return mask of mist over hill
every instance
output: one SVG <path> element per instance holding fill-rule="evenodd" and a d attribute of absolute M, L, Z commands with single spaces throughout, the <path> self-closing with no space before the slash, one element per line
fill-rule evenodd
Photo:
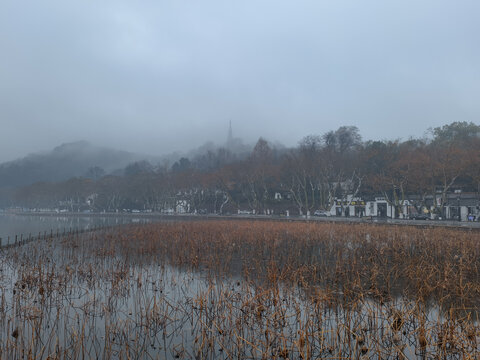
<path fill-rule="evenodd" d="M 148 162 L 152 169 L 169 169 L 178 161 L 183 158 L 195 160 L 200 164 L 205 163 L 218 156 L 219 151 L 225 151 L 229 154 L 226 162 L 246 158 L 253 148 L 253 144 L 244 144 L 242 140 L 237 138 L 231 138 L 224 144 L 219 145 L 210 140 L 200 147 L 179 152 L 175 152 L 159 155 L 141 154 L 95 145 L 87 141 L 79 141 L 62 144 L 47 152 L 30 154 L 22 158 L 0 164 L 0 188 L 17 188 L 39 182 L 60 182 L 75 177 L 98 178 L 109 174 L 122 176 L 128 166 L 138 162 Z M 282 147 L 278 142 L 275 146 Z M 210 167 L 204 164 L 200 166 Z"/>
<path fill-rule="evenodd" d="M 85 176 L 94 169 L 103 174 L 107 174 L 123 168 L 132 162 L 147 158 L 146 156 L 125 151 L 119 150 L 93 145 L 86 141 L 77 141 L 79 142 L 66 143 L 56 147 L 52 150 L 47 152 L 28 155 L 20 159 L 0 164 L 0 187 L 17 187 L 43 181 L 48 182 L 56 182 L 65 180 L 74 177 Z"/>

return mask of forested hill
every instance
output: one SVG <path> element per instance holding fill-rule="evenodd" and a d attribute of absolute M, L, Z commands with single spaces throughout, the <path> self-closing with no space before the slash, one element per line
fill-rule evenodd
<path fill-rule="evenodd" d="M 128 164 L 143 157 L 136 154 L 93 145 L 85 141 L 76 142 L 63 144 L 46 153 L 38 154 L 32 154 L 20 159 L 0 164 L 0 187 L 15 187 L 27 185 L 37 182 L 56 182 L 79 176 L 94 177 L 92 178 L 100 177 L 117 169 L 123 169 Z"/>
<path fill-rule="evenodd" d="M 303 138 L 295 148 L 279 149 L 261 137 L 246 157 L 231 152 L 228 148 L 211 149 L 204 153 L 168 162 L 151 161 L 144 157 L 136 160 L 133 154 L 93 147 L 83 142 L 60 146 L 48 154 L 32 156 L 0 167 L 0 179 L 3 186 L 11 184 L 12 189 L 0 188 L 0 207 L 22 206 L 28 208 L 67 208 L 71 210 L 116 211 L 127 209 L 141 209 L 155 211 L 172 211 L 179 206 L 185 207 L 184 211 L 235 212 L 244 208 L 261 214 L 276 207 L 295 210 L 302 214 L 319 209 L 331 208 L 333 199 L 343 202 L 347 199 L 381 197 L 393 206 L 400 207 L 408 201 L 425 207 L 427 199 L 435 199 L 434 206 L 437 213 L 447 205 L 452 194 L 470 193 L 480 200 L 480 125 L 462 121 L 431 129 L 429 138 L 383 141 L 363 141 L 356 126 L 343 126 L 322 135 L 309 135 Z M 477 207 L 480 203 L 476 199 L 468 206 Z M 20 186 L 37 181 L 35 185 Z M 112 174 L 113 169 L 123 169 Z"/>

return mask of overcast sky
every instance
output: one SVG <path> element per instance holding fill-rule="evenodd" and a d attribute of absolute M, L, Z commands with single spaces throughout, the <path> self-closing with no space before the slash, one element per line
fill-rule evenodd
<path fill-rule="evenodd" d="M 209 140 L 222 141 L 226 138 L 229 119 L 233 125 L 234 135 L 253 141 L 260 136 L 294 146 L 306 134 L 320 134 L 343 125 L 357 125 L 364 139 L 386 139 L 420 137 L 426 129 L 455 121 L 472 121 L 478 124 L 480 112 L 480 0 L 385 0 L 239 1 L 217 0 L 127 1 L 1 0 L 0 8 L 0 162 L 41 150 L 47 150 L 62 143 L 83 139 L 91 142 L 138 152 L 158 154 L 195 147 Z"/>

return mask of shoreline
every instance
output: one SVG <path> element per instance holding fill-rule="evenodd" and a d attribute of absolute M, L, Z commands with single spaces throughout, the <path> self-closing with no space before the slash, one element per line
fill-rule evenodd
<path fill-rule="evenodd" d="M 149 213 L 113 213 L 93 212 L 89 213 L 77 212 L 68 212 L 64 213 L 50 212 L 13 212 L 9 213 L 5 212 L 0 215 L 59 217 L 86 218 L 137 218 L 141 219 L 178 220 L 194 221 L 203 220 L 242 220 L 259 221 L 316 222 L 339 223 L 374 224 L 375 225 L 390 225 L 409 226 L 429 228 L 437 227 L 456 228 L 466 230 L 480 230 L 480 222 L 462 222 L 446 220 L 418 220 L 400 219 L 378 218 L 333 217 L 319 217 L 311 216 L 308 218 L 304 216 L 263 215 L 230 215 L 208 214 L 175 214 Z"/>

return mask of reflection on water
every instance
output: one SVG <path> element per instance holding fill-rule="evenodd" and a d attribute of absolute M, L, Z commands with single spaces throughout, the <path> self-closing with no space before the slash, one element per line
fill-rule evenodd
<path fill-rule="evenodd" d="M 418 358 L 466 358 L 479 353 L 476 319 L 466 319 L 443 313 L 435 306 L 428 307 L 404 297 L 376 302 L 366 294 L 347 302 L 344 294 L 330 292 L 319 286 L 305 290 L 301 276 L 296 285 L 275 280 L 269 274 L 270 284 L 255 276 L 250 256 L 245 257 L 242 270 L 229 274 L 231 260 L 220 257 L 218 250 L 228 242 L 227 238 L 218 241 L 217 247 L 210 247 L 217 237 L 209 237 L 210 244 L 200 241 L 201 247 L 187 248 L 188 242 L 171 241 L 170 245 L 161 247 L 174 233 L 162 228 L 153 231 L 147 227 L 128 227 L 120 231 L 102 232 L 43 241 L 6 249 L 0 253 L 0 285 L 2 292 L 0 312 L 0 356 L 7 358 L 20 358 L 29 353 L 36 354 L 37 358 L 57 357 L 74 358 L 197 359 L 307 359 L 322 358 L 381 359 Z M 208 262 L 199 268 L 196 256 L 185 258 L 190 250 L 201 256 L 200 252 L 211 252 L 218 263 Z M 182 223 L 176 229 L 187 238 L 200 237 L 199 231 L 188 231 Z M 236 242 L 242 251 L 245 244 Z"/>
<path fill-rule="evenodd" d="M 17 234 L 19 239 L 22 234 L 24 238 L 30 236 L 37 236 L 45 233 L 49 234 L 52 232 L 53 234 L 67 232 L 70 230 L 86 230 L 95 228 L 119 225 L 133 223 L 147 223 L 153 220 L 146 218 L 137 218 L 130 216 L 52 216 L 28 215 L 0 214 L 0 236 L 3 244 L 13 243 Z"/>

